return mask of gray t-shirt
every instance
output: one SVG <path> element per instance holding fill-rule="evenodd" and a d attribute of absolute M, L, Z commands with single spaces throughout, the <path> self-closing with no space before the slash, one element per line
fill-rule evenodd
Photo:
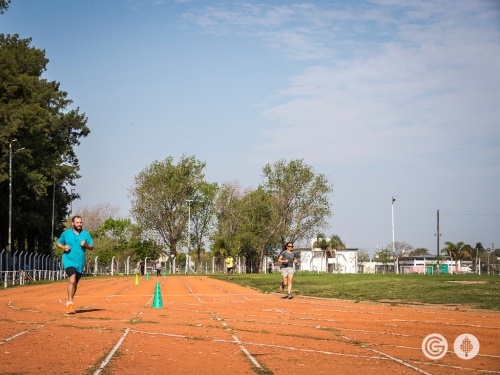
<path fill-rule="evenodd" d="M 286 260 L 289 262 L 287 263 L 283 262 L 282 264 L 281 262 L 281 268 L 293 267 L 294 265 L 293 261 L 295 257 L 295 253 L 292 251 L 293 252 L 289 252 L 285 250 L 281 253 L 282 257 L 282 260 Z"/>

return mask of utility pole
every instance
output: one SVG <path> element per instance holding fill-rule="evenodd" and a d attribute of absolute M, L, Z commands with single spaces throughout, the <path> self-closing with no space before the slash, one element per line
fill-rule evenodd
<path fill-rule="evenodd" d="M 392 215 L 392 253 L 394 259 L 395 253 L 395 243 L 394 224 L 394 203 L 396 199 L 393 195 L 391 198 L 392 202 L 391 201 Z"/>
<path fill-rule="evenodd" d="M 440 241 L 439 222 L 439 208 L 437 211 L 437 235 L 436 233 L 437 241 L 437 273 L 439 273 L 440 267 Z"/>

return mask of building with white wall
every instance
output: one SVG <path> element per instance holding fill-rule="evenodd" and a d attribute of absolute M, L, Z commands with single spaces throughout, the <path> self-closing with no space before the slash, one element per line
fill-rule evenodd
<path fill-rule="evenodd" d="M 337 250 L 333 249 L 331 253 L 322 249 L 313 247 L 316 240 L 311 240 L 311 249 L 296 249 L 296 253 L 300 258 L 300 270 L 317 272 L 338 273 L 345 274 L 358 273 L 358 249 L 353 249 Z"/>

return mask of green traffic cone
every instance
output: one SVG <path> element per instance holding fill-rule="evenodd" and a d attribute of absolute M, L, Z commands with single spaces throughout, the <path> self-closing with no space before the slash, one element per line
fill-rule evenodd
<path fill-rule="evenodd" d="M 136 276 L 135 279 L 135 285 L 139 285 L 139 275 L 138 274 L 134 275 Z"/>
<path fill-rule="evenodd" d="M 146 273 L 146 280 L 149 280 L 149 273 Z"/>
<path fill-rule="evenodd" d="M 156 282 L 156 286 L 154 296 L 153 305 L 152 303 L 152 308 L 162 308 L 162 298 L 161 293 L 160 286 L 159 282 Z"/>
<path fill-rule="evenodd" d="M 164 277 L 166 277 L 166 271 L 164 271 L 163 276 Z"/>

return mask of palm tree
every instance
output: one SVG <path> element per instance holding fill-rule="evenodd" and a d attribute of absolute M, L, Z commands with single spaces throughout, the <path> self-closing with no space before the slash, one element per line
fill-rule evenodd
<path fill-rule="evenodd" d="M 473 250 L 471 246 L 467 244 L 467 245 L 463 242 L 454 243 L 447 241 L 449 242 L 445 242 L 446 247 L 440 251 L 445 252 L 455 261 L 455 273 L 458 273 L 458 261 L 462 259 L 467 258 L 471 256 Z"/>

